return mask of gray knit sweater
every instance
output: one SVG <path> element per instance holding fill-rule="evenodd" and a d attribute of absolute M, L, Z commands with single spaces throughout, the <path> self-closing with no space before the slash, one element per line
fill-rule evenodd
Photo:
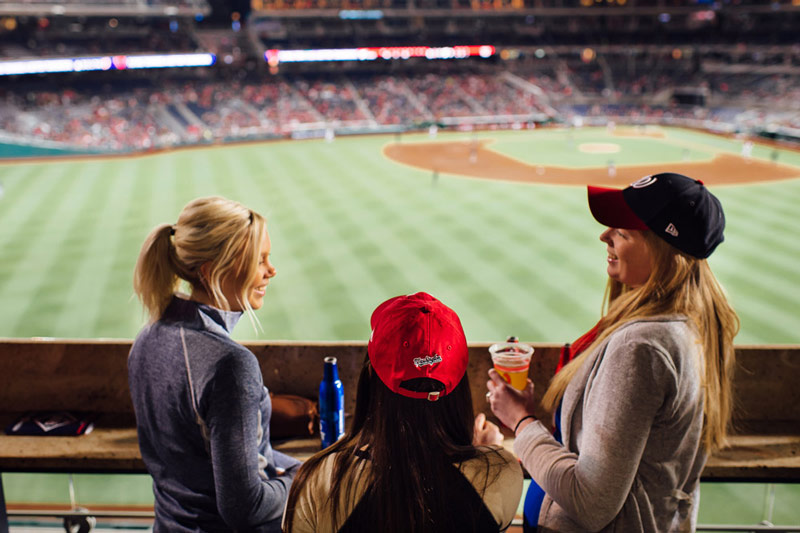
<path fill-rule="evenodd" d="M 155 532 L 280 531 L 280 521 L 291 482 L 299 462 L 272 449 L 269 442 L 270 399 L 263 382 L 257 359 L 251 352 L 231 339 L 229 333 L 242 314 L 224 311 L 175 296 L 160 320 L 145 327 L 134 341 L 128 360 L 129 383 L 137 420 L 139 443 L 143 459 L 154 481 L 155 507 Z"/>
<path fill-rule="evenodd" d="M 686 532 L 694 530 L 700 476 L 706 457 L 701 445 L 704 406 L 699 371 L 701 359 L 695 333 L 684 317 L 661 317 L 633 322 L 618 329 L 591 354 L 570 382 L 563 397 L 561 426 L 564 442 L 563 447 L 540 422 L 529 424 L 517 436 L 514 447 L 524 466 L 546 493 L 538 521 L 540 531 L 576 532 L 595 531 L 630 533 Z"/>

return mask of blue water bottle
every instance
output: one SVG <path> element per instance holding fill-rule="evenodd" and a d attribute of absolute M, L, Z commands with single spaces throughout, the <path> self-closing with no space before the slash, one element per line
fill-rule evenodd
<path fill-rule="evenodd" d="M 320 431 L 322 448 L 327 448 L 344 435 L 344 397 L 343 386 L 339 377 L 336 357 L 329 356 L 324 359 L 324 376 L 319 388 Z"/>

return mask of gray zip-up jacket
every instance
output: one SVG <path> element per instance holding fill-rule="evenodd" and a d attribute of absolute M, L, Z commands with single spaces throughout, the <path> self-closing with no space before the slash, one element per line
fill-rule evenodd
<path fill-rule="evenodd" d="M 272 450 L 269 441 L 270 398 L 263 382 L 257 358 L 251 352 L 230 338 L 229 333 L 241 316 L 239 312 L 227 312 L 175 296 L 160 320 L 145 327 L 135 340 L 128 358 L 129 383 L 136 416 L 139 442 L 142 457 L 154 481 L 155 509 L 155 533 L 159 532 L 280 531 L 280 522 L 288 491 L 299 461 Z"/>
<path fill-rule="evenodd" d="M 704 405 L 700 379 L 701 355 L 695 331 L 684 317 L 673 316 L 634 321 L 621 327 L 592 352 L 564 391 L 561 428 L 565 444 L 559 444 L 541 422 L 530 423 L 516 437 L 514 449 L 526 469 L 546 493 L 539 517 L 540 530 L 566 533 L 592 531 L 628 533 L 687 532 L 695 529 L 700 474 L 707 458 L 702 446 L 703 409 Z"/>

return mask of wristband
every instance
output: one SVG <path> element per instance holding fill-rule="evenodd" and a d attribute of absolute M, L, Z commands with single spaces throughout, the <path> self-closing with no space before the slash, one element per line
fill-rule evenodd
<path fill-rule="evenodd" d="M 517 423 L 514 429 L 514 433 L 515 435 L 519 427 L 522 422 L 528 419 L 534 419 L 535 421 L 536 417 L 533 415 L 527 415 L 523 417 L 517 422 Z"/>

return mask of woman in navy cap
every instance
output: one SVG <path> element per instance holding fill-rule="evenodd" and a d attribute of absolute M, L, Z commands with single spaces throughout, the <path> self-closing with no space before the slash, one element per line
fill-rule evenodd
<path fill-rule="evenodd" d="M 624 190 L 589 187 L 589 202 L 593 217 L 608 227 L 599 238 L 607 246 L 606 312 L 597 325 L 572 346 L 543 398 L 544 407 L 554 415 L 555 429 L 533 417 L 532 383 L 521 394 L 505 384 L 497 373 L 491 370 L 488 397 L 493 411 L 502 422 L 515 430 L 515 451 L 534 480 L 526 501 L 526 530 L 567 532 L 590 531 L 649 532 L 692 531 L 696 522 L 699 481 L 708 453 L 724 446 L 732 406 L 731 381 L 734 364 L 733 340 L 740 324 L 706 260 L 722 240 L 725 221 L 721 205 L 701 182 L 672 172 L 642 178 Z"/>
<path fill-rule="evenodd" d="M 302 465 L 290 491 L 284 525 L 287 533 L 325 532 L 440 533 L 484 533 L 504 531 L 512 522 L 522 490 L 522 472 L 515 458 L 500 446 L 479 446 L 492 440 L 492 432 L 485 429 L 482 414 L 475 421 L 467 372 L 468 346 L 456 312 L 425 292 L 389 299 L 374 311 L 371 320 L 372 331 L 358 385 L 354 419 L 350 431 L 336 443 L 315 455 Z M 494 435 L 503 438 L 493 424 Z"/>

